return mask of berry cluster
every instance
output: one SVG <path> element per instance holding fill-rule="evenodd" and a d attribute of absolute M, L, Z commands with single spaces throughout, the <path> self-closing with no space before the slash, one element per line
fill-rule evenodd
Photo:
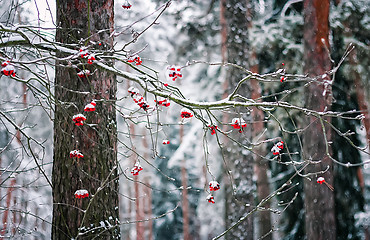
<path fill-rule="evenodd" d="M 139 172 L 143 170 L 143 169 L 140 164 L 139 162 L 136 162 L 134 166 L 131 171 L 131 173 L 135 176 L 139 174 Z"/>
<path fill-rule="evenodd" d="M 70 153 L 70 158 L 82 158 L 85 156 L 78 150 L 72 150 Z"/>
<path fill-rule="evenodd" d="M 96 109 L 96 103 L 93 99 L 91 102 L 84 107 L 84 111 L 89 112 L 95 111 Z"/>
<path fill-rule="evenodd" d="M 168 66 L 166 69 L 166 78 L 168 78 L 172 80 L 173 81 L 174 81 L 178 78 L 182 78 L 181 67 L 172 65 L 173 66 Z"/>
<path fill-rule="evenodd" d="M 86 78 L 86 77 L 91 75 L 91 72 L 88 70 L 83 70 L 77 73 L 77 75 L 81 78 Z"/>
<path fill-rule="evenodd" d="M 140 107 L 141 108 L 145 111 L 147 111 L 149 107 L 149 105 L 145 100 L 141 94 L 140 95 L 139 90 L 133 87 L 130 87 L 128 90 L 128 91 L 133 99 L 135 103 L 137 103 Z"/>
<path fill-rule="evenodd" d="M 159 100 L 158 98 L 158 101 L 156 100 L 153 101 L 157 103 L 157 105 L 158 105 L 166 107 L 169 107 L 170 105 L 170 101 L 169 103 L 168 99 L 163 99 Z"/>
<path fill-rule="evenodd" d="M 135 55 L 131 57 L 127 60 L 129 63 L 135 63 L 136 65 L 140 65 L 142 64 L 142 60 L 141 59 L 138 55 Z"/>
<path fill-rule="evenodd" d="M 215 125 L 210 125 L 207 127 L 209 127 L 211 131 L 211 135 L 213 135 L 217 132 L 215 131 L 219 128 Z"/>
<path fill-rule="evenodd" d="M 88 58 L 88 64 L 92 64 L 94 60 L 95 61 L 96 60 L 94 55 L 89 53 L 86 47 L 82 47 L 81 49 L 80 47 L 79 54 L 81 58 Z"/>
<path fill-rule="evenodd" d="M 285 142 L 281 141 L 277 143 L 271 148 L 271 152 L 274 154 L 272 155 L 279 155 L 281 150 L 284 148 L 284 143 Z"/>
<path fill-rule="evenodd" d="M 74 121 L 76 126 L 80 126 L 84 124 L 83 123 L 86 119 L 86 117 L 82 114 L 77 114 L 75 115 L 74 115 L 72 120 Z"/>
<path fill-rule="evenodd" d="M 209 188 L 211 192 L 214 191 L 216 191 L 220 189 L 220 184 L 216 181 L 210 181 L 209 184 Z M 214 198 L 212 194 L 212 193 L 208 195 L 206 199 L 209 203 L 213 203 L 214 205 L 215 201 Z"/>
<path fill-rule="evenodd" d="M 88 191 L 84 189 L 79 189 L 81 190 L 77 190 L 74 195 L 75 195 L 76 198 L 80 198 L 79 199 L 88 197 L 89 195 Z"/>
<path fill-rule="evenodd" d="M 181 108 L 181 118 L 189 118 L 193 117 L 193 113 L 188 109 L 187 108 L 183 108 L 182 110 Z"/>
<path fill-rule="evenodd" d="M 131 8 L 132 5 L 126 0 L 122 6 L 124 9 L 128 9 Z"/>
<path fill-rule="evenodd" d="M 15 77 L 16 73 L 14 66 L 10 64 L 10 61 L 6 61 L 1 64 L 2 68 L 0 72 L 6 76 L 11 76 Z"/>
<path fill-rule="evenodd" d="M 234 129 L 239 129 L 240 134 L 247 125 L 244 119 L 242 118 L 233 118 L 230 124 Z"/>
<path fill-rule="evenodd" d="M 215 202 L 214 198 L 212 194 L 209 194 L 206 198 L 206 199 L 209 203 L 213 203 L 214 204 Z"/>
<path fill-rule="evenodd" d="M 94 55 L 90 55 L 88 58 L 88 62 L 87 60 L 88 64 L 92 64 L 94 60 L 95 61 L 96 60 Z"/>

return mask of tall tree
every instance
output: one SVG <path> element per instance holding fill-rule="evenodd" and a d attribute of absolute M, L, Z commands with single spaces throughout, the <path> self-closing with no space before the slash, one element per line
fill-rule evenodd
<path fill-rule="evenodd" d="M 337 236 L 338 240 L 350 239 L 354 240 L 362 238 L 361 233 L 360 224 L 356 224 L 355 214 L 364 210 L 364 180 L 362 172 L 362 167 L 352 167 L 350 168 L 336 164 L 334 166 L 335 190 L 335 197 Z M 349 54 L 348 59 L 338 71 L 335 76 L 335 80 L 333 84 L 333 96 L 335 100 L 332 106 L 332 111 L 349 111 L 353 109 L 358 109 L 363 112 L 365 117 L 363 121 L 367 135 L 368 142 L 370 135 L 370 123 L 367 112 L 367 103 L 365 95 L 366 88 L 363 87 L 361 76 L 359 72 L 355 70 L 361 65 L 367 66 L 367 62 L 358 61 L 356 52 L 361 49 L 359 44 L 355 44 L 355 49 Z M 362 41 L 361 36 L 356 34 L 356 31 L 361 32 L 361 20 L 362 16 L 361 11 L 363 5 L 359 2 L 352 4 L 352 1 L 342 3 L 337 0 L 335 5 L 332 9 L 335 15 L 331 20 L 332 26 L 331 30 L 332 34 L 332 57 L 335 62 L 339 62 L 347 46 L 346 37 L 349 37 L 351 42 Z M 359 150 L 350 146 L 351 144 L 344 138 L 337 134 L 333 134 L 332 143 L 333 153 L 333 157 L 339 161 L 345 164 L 349 162 L 356 164 L 361 163 L 361 155 Z M 356 129 L 360 128 L 360 122 L 356 120 L 346 120 L 333 118 L 332 123 L 334 127 L 342 132 L 349 132 L 356 133 Z M 352 134 L 347 136 L 355 145 L 360 146 L 360 139 L 359 134 Z M 344 196 L 351 196 L 350 198 L 342 197 Z M 356 27 L 357 23 L 360 27 Z"/>
<path fill-rule="evenodd" d="M 266 151 L 262 146 L 258 146 L 253 149 L 257 154 L 254 155 L 254 173 L 256 177 L 257 195 L 258 202 L 265 198 L 270 194 L 270 188 L 269 179 L 267 174 L 268 168 L 268 162 L 264 159 L 260 157 L 266 155 Z M 265 136 L 261 136 L 265 128 L 264 123 L 264 113 L 260 108 L 255 108 L 252 113 L 253 120 L 252 131 L 253 142 L 265 140 Z M 271 216 L 270 211 L 260 211 L 258 214 L 258 222 L 259 236 L 263 236 L 265 240 L 272 240 L 271 225 Z M 256 101 L 261 101 L 259 100 L 262 96 L 262 91 L 260 83 L 255 79 L 250 79 L 251 93 L 251 98 Z M 259 69 L 258 58 L 256 52 L 256 50 L 251 47 L 252 51 L 251 62 L 253 63 L 249 69 L 254 73 L 259 73 Z M 269 210 L 270 204 L 268 201 L 264 207 Z M 248 25 L 252 28 L 252 22 Z M 253 14 L 250 14 L 250 18 L 252 19 Z M 253 11 L 249 11 L 250 13 Z"/>
<path fill-rule="evenodd" d="M 252 180 L 253 174 L 253 155 L 246 151 L 242 151 L 239 145 L 229 140 L 226 147 L 227 149 L 227 159 L 228 167 L 233 178 L 233 182 L 226 187 L 226 206 L 225 210 L 226 216 L 226 229 L 235 223 L 244 215 L 250 211 L 254 200 L 253 193 L 254 189 Z M 249 11 L 251 7 L 251 1 L 229 0 L 224 1 L 224 11 L 227 24 L 227 35 L 226 39 L 227 51 L 227 62 L 236 64 L 245 68 L 249 67 L 248 59 L 250 55 L 249 51 L 248 32 L 248 27 L 250 20 Z M 253 217 L 249 217 L 226 235 L 226 239 L 249 239 L 253 238 Z M 241 79 L 248 74 L 239 68 L 231 67 L 228 70 L 226 79 L 229 90 L 234 88 Z M 246 138 L 251 138 L 251 128 L 246 128 L 239 133 L 236 129 L 231 135 L 231 137 L 244 144 L 248 145 Z M 250 97 L 251 91 L 249 84 L 244 83 L 238 91 L 244 96 Z M 247 109 L 240 108 L 233 117 L 247 119 L 249 113 Z"/>
<path fill-rule="evenodd" d="M 60 60 L 56 62 L 55 92 L 56 104 L 55 108 L 54 139 L 53 186 L 53 216 L 52 239 L 79 238 L 90 239 L 94 236 L 107 239 L 117 239 L 120 235 L 118 224 L 118 194 L 116 133 L 116 115 L 114 106 L 116 99 L 116 83 L 114 74 L 97 68 L 93 65 L 86 64 L 86 59 L 79 57 L 78 59 L 66 61 Z M 73 44 L 77 49 L 81 47 L 89 47 L 88 51 L 106 51 L 112 48 L 114 42 L 110 36 L 113 30 L 114 22 L 114 0 L 59 0 L 57 4 L 57 24 L 56 41 L 65 44 Z M 93 99 L 97 100 L 96 112 L 86 113 L 87 120 L 83 126 L 76 126 L 72 120 L 72 116 L 83 111 L 85 105 Z M 90 194 L 89 199 L 74 199 L 74 192 L 79 189 L 86 189 Z M 74 149 L 78 149 L 84 154 L 84 158 L 77 160 L 69 157 L 69 152 Z M 92 74 L 83 78 L 77 77 L 77 70 L 89 70 Z M 57 57 L 63 57 L 62 53 L 57 53 Z"/>
<path fill-rule="evenodd" d="M 312 77 L 325 74 L 331 67 L 330 57 L 327 49 L 329 49 L 329 0 L 304 0 L 304 72 Z M 304 180 L 305 202 L 305 227 L 308 240 L 331 239 L 336 239 L 335 207 L 334 200 L 334 194 L 329 188 L 317 186 L 316 179 Z M 303 134 L 304 151 L 303 155 L 305 160 L 312 161 L 310 165 L 306 168 L 306 173 L 315 173 L 329 168 L 330 169 L 320 176 L 324 177 L 327 182 L 333 183 L 332 165 L 332 161 L 327 154 L 327 142 L 325 142 L 325 134 L 328 141 L 330 141 L 330 131 L 323 129 L 322 121 L 313 116 L 307 117 L 308 125 Z M 325 111 L 330 108 L 331 86 L 327 84 L 330 81 L 329 76 L 325 76 L 317 81 L 312 81 L 307 88 L 305 93 L 306 103 L 306 107 L 318 111 Z M 326 124 L 325 128 L 330 128 Z M 318 177 L 314 175 L 310 178 Z"/>

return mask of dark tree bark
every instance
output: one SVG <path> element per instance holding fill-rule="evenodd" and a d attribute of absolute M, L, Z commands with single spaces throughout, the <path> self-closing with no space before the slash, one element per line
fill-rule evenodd
<path fill-rule="evenodd" d="M 183 189 L 182 192 L 182 204 L 183 224 L 183 239 L 185 240 L 189 240 L 191 239 L 190 235 L 190 231 L 189 210 L 188 192 L 187 185 L 187 175 L 186 160 L 184 157 L 181 162 L 181 181 Z M 179 132 L 180 138 L 180 143 L 184 142 L 183 141 L 184 133 L 184 128 L 182 124 L 180 127 L 180 134 Z"/>
<path fill-rule="evenodd" d="M 116 115 L 114 106 L 116 99 L 116 83 L 114 75 L 95 66 L 86 64 L 86 59 L 79 57 L 77 61 L 56 61 L 54 141 L 53 184 L 53 216 L 52 239 L 91 239 L 95 237 L 99 239 L 116 239 L 120 238 L 118 207 L 118 193 L 116 131 Z M 58 0 L 57 5 L 57 24 L 56 41 L 65 44 L 75 44 L 77 50 L 84 46 L 89 46 L 89 51 L 98 50 L 102 51 L 110 49 L 113 45 L 113 41 L 110 35 L 113 30 L 114 0 Z M 83 126 L 76 126 L 72 120 L 72 115 L 82 113 L 88 118 Z M 84 113 L 84 106 L 93 99 L 97 99 L 96 111 Z M 74 192 L 79 189 L 86 189 L 90 194 L 89 198 L 75 199 Z M 77 63 L 79 70 L 88 69 L 94 74 L 85 78 L 78 78 L 76 65 Z M 77 148 L 84 154 L 84 158 L 74 159 L 69 157 L 69 152 Z M 80 40 L 90 37 L 86 42 Z M 58 57 L 63 57 L 59 52 Z"/>
<path fill-rule="evenodd" d="M 310 76 L 315 76 L 322 75 L 331 68 L 330 59 L 326 50 L 329 46 L 328 35 L 329 37 L 329 24 L 328 20 L 329 12 L 329 0 L 304 0 L 304 71 Z M 316 183 L 316 175 L 310 177 L 312 181 L 304 179 L 305 203 L 305 227 L 308 240 L 324 240 L 336 239 L 335 209 L 334 202 L 334 193 L 324 185 L 320 185 Z M 333 185 L 332 162 L 328 157 L 326 153 L 326 146 L 324 138 L 324 133 L 320 121 L 314 117 L 307 117 L 307 123 L 308 127 L 304 132 L 303 136 L 304 150 L 304 159 L 316 162 L 309 165 L 306 169 L 306 173 L 318 172 L 324 170 L 329 166 L 329 170 L 325 174 L 319 175 L 324 177 L 326 181 Z M 325 78 L 312 83 L 307 87 L 305 95 L 306 99 L 306 107 L 318 111 L 330 110 L 330 89 L 326 87 L 326 96 L 322 95 L 325 89 L 324 81 L 329 79 Z M 330 140 L 330 132 L 326 124 L 326 134 L 329 142 Z"/>
<path fill-rule="evenodd" d="M 251 153 L 237 145 L 231 141 L 226 141 L 226 160 L 234 180 L 233 182 L 234 186 L 230 183 L 226 186 L 226 207 L 225 211 L 226 217 L 226 228 L 231 226 L 250 211 L 254 200 L 253 196 L 254 188 L 252 179 L 253 175 L 253 156 Z M 226 0 L 223 7 L 225 15 L 227 30 L 226 45 L 227 43 L 227 60 L 228 62 L 237 64 L 245 68 L 249 67 L 248 60 L 250 56 L 248 38 L 248 28 L 250 20 L 250 16 L 249 9 L 252 7 L 250 1 L 230 0 Z M 250 216 L 238 226 L 226 234 L 226 239 L 253 239 L 253 216 Z M 240 80 L 248 74 L 235 67 L 230 67 L 227 74 L 227 78 L 229 90 L 235 87 Z M 251 130 L 249 124 L 241 134 L 235 129 L 230 136 L 239 141 L 248 146 L 247 137 L 250 141 L 251 135 Z M 251 90 L 249 85 L 246 83 L 241 86 L 239 91 L 244 96 L 251 96 Z M 248 118 L 248 109 L 238 109 L 239 112 L 229 117 L 243 117 L 246 121 Z"/>
<path fill-rule="evenodd" d="M 220 3 L 220 16 L 221 34 L 221 56 L 223 64 L 225 61 L 226 63 L 227 53 L 227 22 L 225 18 L 225 12 L 226 0 L 221 0 Z M 224 82 L 227 83 L 227 81 Z"/>
<path fill-rule="evenodd" d="M 267 174 L 268 168 L 268 162 L 260 157 L 258 156 L 264 156 L 266 153 L 262 147 L 253 148 L 257 154 L 254 157 L 255 163 L 254 168 L 254 172 L 256 176 L 256 180 L 258 201 L 260 201 L 267 197 L 270 193 L 269 179 Z M 264 240 L 272 240 L 271 225 L 271 215 L 269 210 L 264 211 L 258 211 L 258 221 L 259 235 L 264 236 Z M 252 126 L 253 127 L 252 132 L 253 137 L 255 138 L 260 135 L 263 131 L 264 127 L 264 112 L 259 109 L 255 109 L 252 113 L 253 121 L 254 122 Z M 252 99 L 257 99 L 261 97 L 261 88 L 257 80 L 253 79 L 250 82 L 252 89 L 251 95 Z M 251 71 L 257 73 L 258 71 L 258 65 L 254 65 L 256 66 L 251 67 Z M 268 202 L 263 206 L 266 210 L 270 208 L 270 203 Z M 263 139 L 259 139 L 262 141 Z"/>
<path fill-rule="evenodd" d="M 357 54 L 357 49 L 354 49 L 350 55 L 349 56 L 349 60 L 352 68 L 351 69 L 351 74 L 353 77 L 353 79 L 356 91 L 357 98 L 359 105 L 359 109 L 364 115 L 363 123 L 366 131 L 367 144 L 370 144 L 370 109 L 368 101 L 366 99 L 366 88 L 363 86 L 360 74 L 359 72 L 354 69 L 358 65 L 358 61 L 356 56 Z"/>

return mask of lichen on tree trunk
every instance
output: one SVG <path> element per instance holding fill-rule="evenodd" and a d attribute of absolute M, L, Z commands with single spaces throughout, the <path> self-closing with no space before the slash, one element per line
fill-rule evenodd
<path fill-rule="evenodd" d="M 69 239 L 73 238 L 88 239 L 98 236 L 98 239 L 116 239 L 120 238 L 118 207 L 118 189 L 116 136 L 117 138 L 115 105 L 117 87 L 115 77 L 112 73 L 98 69 L 91 65 L 86 64 L 86 59 L 79 58 L 78 60 L 62 61 L 56 61 L 55 92 L 54 147 L 53 174 L 53 216 L 52 239 Z M 57 5 L 57 24 L 56 41 L 65 44 L 76 44 L 76 49 L 87 45 L 96 50 L 107 50 L 113 46 L 113 41 L 110 37 L 113 27 L 113 0 L 81 0 L 77 1 L 67 0 L 58 0 Z M 76 126 L 72 120 L 72 115 L 82 113 L 88 118 L 83 126 Z M 83 113 L 84 106 L 94 99 L 97 100 L 96 112 Z M 79 189 L 87 189 L 90 195 L 87 199 L 75 199 L 74 192 Z M 74 159 L 69 157 L 69 151 L 77 149 L 84 153 L 84 158 Z M 77 77 L 77 70 L 88 69 L 94 74 L 85 78 Z M 88 37 L 88 41 L 79 41 Z M 60 53 L 57 57 L 63 57 Z"/>

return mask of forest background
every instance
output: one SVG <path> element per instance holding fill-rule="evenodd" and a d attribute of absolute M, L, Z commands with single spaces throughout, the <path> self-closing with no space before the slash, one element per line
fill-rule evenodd
<path fill-rule="evenodd" d="M 2 1 L 0 7 L 0 59 L 3 64 L 0 89 L 0 238 L 21 239 L 103 238 L 142 239 L 253 239 L 318 239 L 316 233 L 328 239 L 369 239 L 369 149 L 370 129 L 369 102 L 369 61 L 370 11 L 366 0 L 331 1 L 267 0 L 234 1 L 230 0 L 146 1 L 77 1 L 59 1 L 59 6 L 53 1 Z M 81 112 L 88 118 L 83 126 L 75 126 L 72 117 Z M 171 64 L 179 67 L 182 77 L 169 77 Z M 96 99 L 96 112 L 82 112 L 84 106 Z M 85 188 L 90 197 L 76 199 L 74 193 Z M 80 149 L 84 158 L 70 158 L 70 150 Z M 216 191 L 210 189 L 210 181 L 219 182 L 220 189 Z M 274 145 L 282 141 L 284 146 L 274 155 Z M 4 74 L 7 66 L 12 66 L 17 74 Z M 139 164 L 142 169 L 137 176 L 130 172 Z M 235 124 L 234 119 L 245 120 L 246 127 Z M 321 176 L 332 188 L 316 182 Z M 180 116 L 187 111 L 195 116 L 188 119 Z M 77 76 L 83 70 L 89 70 L 92 74 Z M 165 100 L 171 104 L 167 107 L 158 103 Z M 92 65 L 86 61 L 93 55 Z M 320 34 L 319 41 L 310 41 Z M 138 103 L 149 104 L 147 109 Z"/>

